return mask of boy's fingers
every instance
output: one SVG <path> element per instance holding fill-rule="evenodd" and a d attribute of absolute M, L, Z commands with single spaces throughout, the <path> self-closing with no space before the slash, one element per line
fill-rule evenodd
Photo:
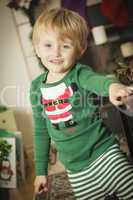
<path fill-rule="evenodd" d="M 129 86 L 127 87 L 133 91 L 133 86 Z"/>
<path fill-rule="evenodd" d="M 43 189 L 42 185 L 38 184 L 36 185 L 35 186 L 35 194 L 38 194 L 42 192 L 43 190 Z"/>
<path fill-rule="evenodd" d="M 131 90 L 129 90 L 128 93 L 128 95 L 124 96 L 118 96 L 115 101 L 115 98 L 112 102 L 117 106 L 124 104 L 126 104 L 129 97 L 133 95 L 133 91 Z M 132 89 L 133 89 L 133 88 L 132 87 Z"/>
<path fill-rule="evenodd" d="M 112 103 L 116 106 L 124 105 L 123 104 L 123 102 L 118 100 L 113 100 Z"/>
<path fill-rule="evenodd" d="M 133 92 L 133 86 L 128 86 L 128 91 L 131 95 Z"/>
<path fill-rule="evenodd" d="M 48 192 L 48 187 L 45 187 L 44 190 L 44 192 Z"/>
<path fill-rule="evenodd" d="M 48 191 L 48 187 L 41 185 L 42 186 L 38 185 L 35 185 L 35 194 L 40 194 L 44 192 L 47 192 Z"/>
<path fill-rule="evenodd" d="M 111 101 L 115 106 L 119 106 L 124 104 L 125 102 L 126 97 L 116 96 L 116 97 L 111 100 Z"/>
<path fill-rule="evenodd" d="M 35 185 L 34 188 L 35 194 L 38 194 L 39 192 L 39 185 Z"/>

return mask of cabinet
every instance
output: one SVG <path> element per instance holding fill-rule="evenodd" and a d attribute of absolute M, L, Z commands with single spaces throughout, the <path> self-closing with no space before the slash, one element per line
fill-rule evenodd
<path fill-rule="evenodd" d="M 7 189 L 0 188 L 0 194 L 1 200 L 9 200 L 10 199 L 9 196 L 9 190 Z"/>
<path fill-rule="evenodd" d="M 133 162 L 133 117 L 130 117 L 125 115 L 121 113 L 122 123 L 123 121 L 123 127 L 125 131 L 125 134 L 126 136 L 129 149 L 132 160 Z"/>
<path fill-rule="evenodd" d="M 130 117 L 126 115 L 121 112 L 115 107 L 111 104 L 107 104 L 102 107 L 101 112 L 102 117 L 104 120 L 104 122 L 108 128 L 110 130 L 119 138 L 120 144 L 122 149 L 128 154 L 132 161 L 133 161 L 133 117 Z"/>

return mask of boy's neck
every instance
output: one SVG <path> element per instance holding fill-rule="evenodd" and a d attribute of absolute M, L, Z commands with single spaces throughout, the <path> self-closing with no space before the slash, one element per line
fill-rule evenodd
<path fill-rule="evenodd" d="M 53 83 L 61 80 L 69 71 L 68 69 L 68 71 L 60 73 L 57 73 L 49 72 L 47 78 L 46 83 Z"/>

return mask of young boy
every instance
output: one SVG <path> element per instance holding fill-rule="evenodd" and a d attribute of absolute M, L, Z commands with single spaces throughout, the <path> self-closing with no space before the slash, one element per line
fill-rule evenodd
<path fill-rule="evenodd" d="M 36 177 L 34 185 L 36 193 L 48 192 L 47 182 L 48 166 L 50 144 L 51 138 L 55 144 L 59 154 L 59 158 L 66 168 L 70 182 L 77 200 L 96 200 L 105 199 L 107 195 L 111 195 L 115 194 L 119 199 L 129 200 L 133 199 L 133 169 L 124 154 L 120 151 L 118 143 L 114 135 L 107 130 L 99 114 L 99 106 L 96 102 L 96 96 L 109 96 L 110 101 L 116 106 L 122 104 L 122 98 L 126 97 L 132 93 L 132 89 L 121 84 L 114 78 L 110 78 L 93 72 L 91 68 L 77 62 L 87 48 L 88 28 L 83 18 L 77 13 L 63 8 L 61 9 L 54 9 L 43 12 L 36 22 L 33 31 L 33 43 L 37 54 L 40 58 L 45 68 L 44 73 L 38 77 L 32 82 L 31 89 L 31 102 L 33 109 L 34 126 L 35 130 L 34 134 L 35 150 Z"/>

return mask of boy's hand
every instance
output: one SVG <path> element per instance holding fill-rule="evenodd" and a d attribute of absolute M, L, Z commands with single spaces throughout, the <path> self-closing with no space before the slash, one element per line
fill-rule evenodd
<path fill-rule="evenodd" d="M 126 103 L 126 100 L 129 95 L 133 94 L 133 87 L 122 85 L 124 84 L 118 83 L 114 83 L 110 85 L 109 90 L 109 98 L 110 102 L 116 106 L 118 106 Z"/>
<path fill-rule="evenodd" d="M 35 193 L 36 194 L 40 194 L 44 192 L 47 192 L 48 190 L 48 180 L 47 176 L 36 176 L 34 183 Z"/>

